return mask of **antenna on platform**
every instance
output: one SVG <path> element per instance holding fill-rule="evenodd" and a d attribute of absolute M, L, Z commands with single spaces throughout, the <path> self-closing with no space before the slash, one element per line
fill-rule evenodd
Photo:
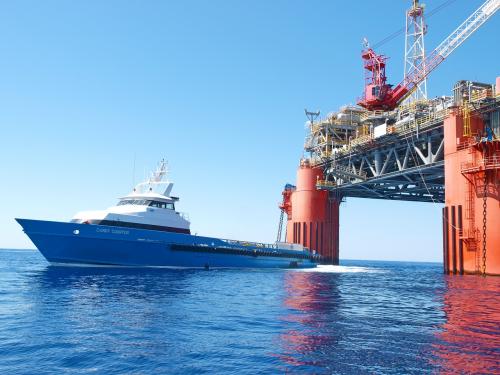
<path fill-rule="evenodd" d="M 319 117 L 320 113 L 320 111 L 314 112 L 309 111 L 306 109 L 304 109 L 306 115 L 309 121 L 311 126 L 313 125 L 315 120 Z"/>
<path fill-rule="evenodd" d="M 427 68 L 425 64 L 425 53 L 424 36 L 428 30 L 424 19 L 424 9 L 425 5 L 419 3 L 419 0 L 412 0 L 412 6 L 406 13 L 405 44 L 404 79 L 410 74 L 417 74 L 422 76 L 426 76 L 425 71 Z M 427 99 L 427 78 L 426 78 L 420 82 L 414 92 L 406 99 L 405 103 L 410 103 L 418 100 Z"/>
<path fill-rule="evenodd" d="M 364 49 L 368 49 L 370 48 L 370 44 L 366 36 L 365 38 L 364 36 L 363 40 L 362 45 L 363 43 L 363 47 Z"/>
<path fill-rule="evenodd" d="M 304 109 L 307 119 L 308 117 L 310 129 L 312 131 L 314 123 L 314 122 L 320 115 L 320 111 L 314 112 L 309 111 L 306 109 Z M 310 151 L 310 157 L 312 157 L 312 151 Z M 304 158 L 304 149 L 303 151 L 302 158 Z"/>

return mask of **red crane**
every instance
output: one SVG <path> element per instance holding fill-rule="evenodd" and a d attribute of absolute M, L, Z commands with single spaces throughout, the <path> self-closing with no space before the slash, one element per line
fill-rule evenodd
<path fill-rule="evenodd" d="M 422 61 L 420 65 L 408 73 L 403 81 L 394 87 L 387 83 L 387 78 L 385 72 L 387 57 L 376 53 L 372 48 L 368 47 L 362 52 L 362 59 L 364 60 L 365 78 L 365 90 L 363 95 L 359 100 L 357 104 L 369 110 L 393 110 L 409 95 L 415 90 L 418 85 L 422 81 L 443 61 L 471 35 L 491 17 L 500 7 L 500 0 L 487 0 L 434 50 Z"/>

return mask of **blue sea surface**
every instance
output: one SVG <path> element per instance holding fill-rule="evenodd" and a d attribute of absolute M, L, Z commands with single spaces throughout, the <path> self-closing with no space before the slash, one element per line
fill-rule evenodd
<path fill-rule="evenodd" d="M 384 374 L 433 373 L 500 373 L 500 277 L 443 276 L 441 264 L 421 263 L 342 261 L 342 266 L 323 266 L 314 270 L 180 270 L 158 269 L 60 267 L 50 266 L 37 251 L 0 250 L 0 374 L 151 374 L 155 373 L 178 374 L 265 374 L 286 373 L 343 374 L 380 373 Z"/>

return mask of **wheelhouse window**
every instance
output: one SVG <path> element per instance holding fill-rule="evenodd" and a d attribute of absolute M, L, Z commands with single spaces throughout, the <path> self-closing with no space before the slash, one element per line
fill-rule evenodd
<path fill-rule="evenodd" d="M 174 205 L 173 203 L 154 201 L 148 201 L 149 203 L 148 205 L 152 207 L 156 207 L 158 208 L 174 210 Z"/>
<path fill-rule="evenodd" d="M 124 205 L 148 205 L 150 201 L 144 200 L 136 200 L 126 199 L 128 200 L 124 200 L 120 201 L 117 205 L 119 206 Z"/>
<path fill-rule="evenodd" d="M 149 200 L 137 200 L 128 199 L 120 201 L 117 205 L 119 206 L 126 205 L 142 205 L 159 208 L 172 210 L 176 210 L 175 209 L 174 203 Z"/>

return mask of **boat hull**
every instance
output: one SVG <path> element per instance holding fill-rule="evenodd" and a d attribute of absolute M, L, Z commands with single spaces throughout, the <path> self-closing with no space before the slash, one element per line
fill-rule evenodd
<path fill-rule="evenodd" d="M 99 225 L 20 219 L 16 219 L 31 240 L 47 261 L 57 264 L 104 265 L 139 267 L 172 267 L 195 268 L 239 267 L 260 268 L 310 268 L 316 266 L 316 259 L 305 252 L 289 251 L 267 247 L 260 247 L 250 243 L 246 246 L 242 243 L 229 243 L 222 239 L 167 232 Z"/>

